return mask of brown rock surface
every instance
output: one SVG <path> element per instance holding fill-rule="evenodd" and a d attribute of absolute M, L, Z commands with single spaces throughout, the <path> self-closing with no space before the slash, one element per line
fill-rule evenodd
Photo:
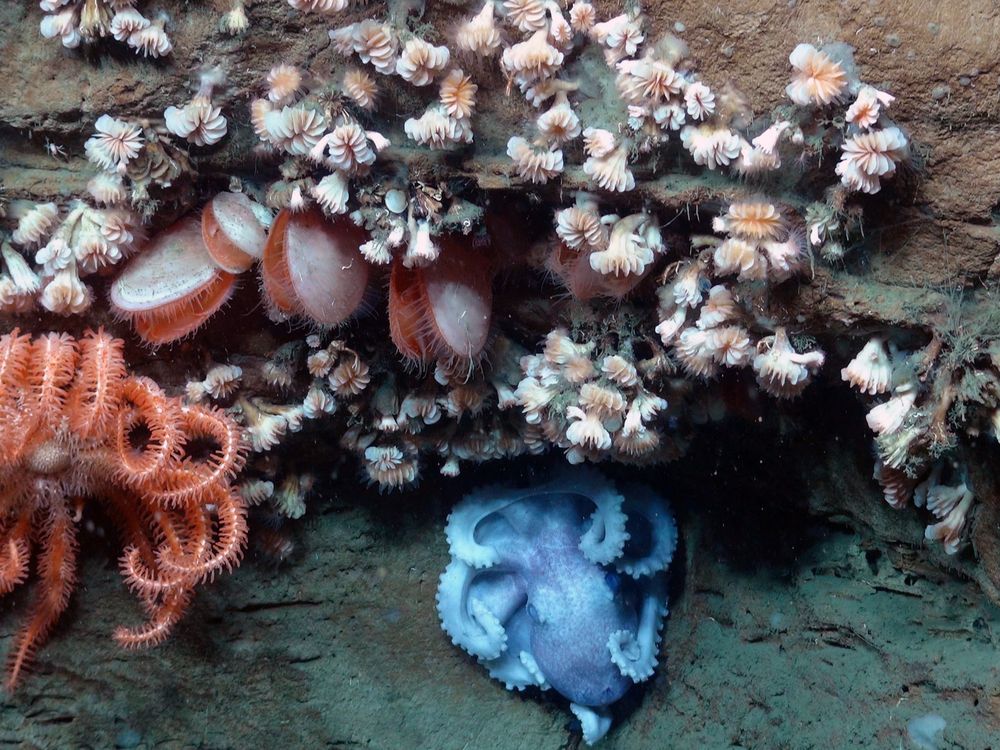
<path fill-rule="evenodd" d="M 996 275 L 999 235 L 994 225 L 994 210 L 1000 202 L 1000 135 L 993 120 L 998 109 L 997 33 L 1000 21 L 995 5 L 987 0 L 964 3 L 961 12 L 945 12 L 938 3 L 916 0 L 884 4 L 857 1 L 786 3 L 740 0 L 722 5 L 685 0 L 646 7 L 655 32 L 676 31 L 687 42 L 705 80 L 717 85 L 731 80 L 746 92 L 758 113 L 780 104 L 788 75 L 787 54 L 798 41 L 842 41 L 854 46 L 857 66 L 865 80 L 886 88 L 897 97 L 891 114 L 910 134 L 915 145 L 915 189 L 900 192 L 901 205 L 890 197 L 874 201 L 865 221 L 879 232 L 872 276 L 884 284 L 906 286 L 968 284 Z M 68 174 L 90 169 L 75 158 L 67 167 L 52 163 L 41 151 L 46 138 L 65 147 L 78 157 L 94 120 L 103 112 L 152 117 L 189 96 L 191 72 L 204 65 L 222 64 L 230 76 L 223 100 L 233 126 L 246 126 L 246 104 L 268 69 L 279 61 L 307 66 L 320 79 L 339 75 L 344 63 L 330 48 L 325 30 L 366 16 L 381 17 L 385 8 L 380 2 L 330 18 L 298 13 L 279 0 L 261 0 L 250 7 L 251 31 L 244 39 L 229 39 L 216 29 L 226 3 L 181 4 L 173 0 L 151 0 L 143 7 L 167 11 L 175 50 L 166 60 L 144 61 L 113 44 L 102 53 L 67 50 L 36 32 L 41 13 L 29 3 L 3 4 L 0 20 L 0 125 L 8 129 L 0 154 L 8 194 L 41 196 L 76 193 L 84 178 Z M 530 110 L 520 99 L 504 95 L 504 81 L 491 64 L 480 71 L 480 105 L 476 128 L 477 147 L 466 167 L 486 188 L 505 185 L 488 175 L 509 171 L 503 144 Z M 246 140 L 232 135 L 202 168 L 209 172 L 240 171 L 247 166 Z M 434 93 L 391 91 L 383 111 L 390 123 L 419 109 Z M 437 2 L 428 6 L 419 28 L 431 39 L 451 27 L 457 7 Z M 598 106 L 610 81 L 593 79 L 583 66 L 583 92 L 594 100 L 580 104 L 585 123 L 588 106 Z M 614 5 L 597 3 L 602 18 L 616 11 Z"/>
<path fill-rule="evenodd" d="M 147 747 L 246 747 L 256 741 L 293 746 L 397 748 L 564 748 L 563 709 L 508 694 L 449 644 L 437 627 L 432 594 L 447 555 L 441 536 L 444 507 L 458 496 L 457 487 L 401 498 L 394 510 L 364 508 L 375 499 L 351 497 L 310 521 L 302 534 L 303 555 L 279 574 L 252 563 L 212 589 L 162 649 L 140 655 L 120 654 L 107 637 L 113 625 L 133 615 L 113 563 L 117 550 L 89 544 L 74 611 L 43 652 L 38 675 L 0 709 L 0 741 L 24 747 L 54 747 L 84 738 L 88 746 L 109 747 L 128 729 Z M 687 515 L 687 572 L 666 637 L 667 665 L 608 747 L 810 747 L 896 747 L 907 718 L 933 710 L 945 713 L 963 747 L 984 747 L 996 729 L 1000 682 L 994 663 L 998 614 L 970 585 L 938 576 L 925 560 L 990 585 L 968 556 L 956 560 L 920 546 L 923 525 L 914 514 L 893 513 L 882 504 L 870 479 L 870 456 L 831 443 L 770 460 L 778 471 L 793 463 L 803 475 L 783 499 L 801 490 L 812 512 L 865 531 L 860 537 L 823 528 L 790 539 L 766 538 L 802 552 L 794 567 L 748 564 L 718 540 L 727 523 L 698 521 L 700 493 L 681 503 Z M 656 30 L 680 33 L 709 84 L 735 80 L 761 113 L 780 103 L 788 77 L 787 54 L 800 41 L 847 41 L 864 78 L 897 96 L 891 114 L 912 137 L 917 155 L 911 172 L 866 205 L 871 242 L 845 267 L 820 266 L 787 305 L 815 334 L 858 335 L 885 325 L 921 329 L 945 308 L 949 288 L 1000 279 L 1000 235 L 994 219 L 1000 203 L 1000 97 L 1000 10 L 989 0 L 964 2 L 960 9 L 930 0 L 815 2 L 673 0 L 645 8 Z M 79 195 L 94 169 L 80 157 L 94 122 L 103 112 L 150 118 L 188 98 L 193 69 L 222 63 L 231 81 L 222 98 L 233 133 L 200 161 L 203 176 L 214 183 L 255 171 L 245 107 L 268 69 L 278 61 L 306 65 L 317 77 L 333 76 L 344 67 L 327 43 L 327 28 L 386 12 L 381 2 L 326 20 L 292 11 L 283 0 L 257 0 L 250 9 L 251 34 L 233 41 L 216 30 L 227 3 L 144 0 L 143 9 L 168 11 L 175 52 L 164 61 L 145 61 L 111 48 L 100 54 L 68 50 L 38 35 L 40 13 L 33 2 L 0 3 L 0 181 L 13 198 Z M 433 173 L 471 178 L 486 190 L 516 187 L 503 145 L 531 111 L 520 99 L 505 97 L 502 77 L 491 67 L 482 77 L 475 151 L 442 161 L 412 149 L 397 150 L 416 178 Z M 663 170 L 640 172 L 640 194 L 677 209 L 743 187 L 713 176 L 696 179 Z M 434 92 L 391 91 L 383 113 L 398 145 L 403 117 L 421 109 Z M 803 708 L 787 696 L 815 694 L 832 701 L 812 725 L 795 717 Z M 998 513 L 990 504 L 973 540 L 996 570 L 990 531 Z M 585 113 L 604 106 L 601 88 L 611 85 L 584 70 Z M 422 21 L 448 29 L 460 6 L 434 3 Z M 773 511 L 765 495 L 755 495 L 756 522 L 766 526 Z M 718 476 L 704 458 L 695 480 L 715 489 Z M 44 153 L 45 140 L 65 146 L 70 159 L 59 163 Z M 874 572 L 865 562 L 874 550 L 893 561 Z M 563 187 L 583 185 L 580 169 L 569 169 Z M 7 637 L 18 623 L 17 611 L 1 621 Z M 597 3 L 602 18 L 620 11 L 618 4 Z M 26 596 L 4 599 L 23 615 Z M 859 412 L 849 430 L 857 440 L 864 423 Z M 257 178 L 271 178 L 274 168 L 263 164 Z M 559 187 L 534 191 L 554 200 Z M 717 460 L 739 462 L 720 449 Z"/>

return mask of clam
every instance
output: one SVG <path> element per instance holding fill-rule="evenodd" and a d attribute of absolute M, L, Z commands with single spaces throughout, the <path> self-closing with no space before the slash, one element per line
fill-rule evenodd
<path fill-rule="evenodd" d="M 389 307 L 390 334 L 400 353 L 410 361 L 428 363 L 440 359 L 472 365 L 478 362 L 489 338 L 492 302 L 492 269 L 487 256 L 473 248 L 469 239 L 455 234 L 438 237 L 441 255 L 428 266 L 407 268 L 401 258 L 395 261 L 390 274 Z"/>
<path fill-rule="evenodd" d="M 229 273 L 238 274 L 250 268 L 254 262 L 262 257 L 268 233 L 259 216 L 259 210 L 263 208 L 242 193 L 224 192 L 217 195 L 207 203 L 202 213 L 202 228 L 204 244 L 218 266 Z"/>

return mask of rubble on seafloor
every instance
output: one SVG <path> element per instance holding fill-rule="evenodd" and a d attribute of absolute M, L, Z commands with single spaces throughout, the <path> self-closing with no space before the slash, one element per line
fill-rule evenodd
<path fill-rule="evenodd" d="M 905 92 L 869 79 L 844 39 L 773 51 L 787 61 L 783 99 L 765 112 L 741 89 L 740 71 L 703 70 L 678 29 L 661 28 L 637 5 L 611 14 L 603 4 L 507 0 L 466 7 L 448 23 L 423 3 L 355 6 L 346 0 L 228 2 L 203 37 L 235 51 L 253 40 L 255 13 L 281 13 L 315 44 L 310 57 L 275 55 L 252 70 L 210 52 L 190 53 L 190 29 L 152 0 L 46 0 L 20 20 L 63 46 L 70 65 L 95 66 L 129 49 L 158 71 L 175 68 L 173 87 L 139 103 L 124 96 L 85 116 L 71 137 L 45 142 L 44 155 L 72 178 L 58 187 L 22 179 L 14 162 L 2 171 L 0 429 L 20 429 L 18 406 L 47 397 L 73 402 L 75 344 L 104 336 L 141 377 L 107 395 L 117 431 L 100 424 L 119 461 L 160 451 L 156 470 L 179 463 L 161 487 L 108 468 L 102 478 L 32 493 L 0 480 L 10 552 L 0 570 L 4 592 L 25 577 L 30 513 L 80 514 L 77 495 L 114 490 L 189 504 L 181 521 L 124 514 L 124 529 L 151 524 L 154 539 L 129 545 L 121 562 L 126 581 L 148 603 L 157 642 L 187 608 L 193 586 L 232 566 L 246 543 L 278 565 L 294 556 L 293 532 L 326 487 L 358 481 L 388 492 L 405 492 L 436 475 L 454 479 L 487 462 L 546 455 L 570 463 L 663 467 L 698 453 L 698 440 L 733 423 L 791 424 L 818 386 L 844 404 L 864 404 L 851 439 L 870 442 L 872 483 L 892 509 L 919 515 L 932 560 L 963 569 L 999 602 L 998 498 L 988 464 L 1000 438 L 1000 325 L 995 284 L 898 290 L 868 274 L 896 205 L 912 201 L 923 177 L 923 152 L 899 112 Z M 83 427 L 62 430 L 40 406 L 28 429 L 46 432 L 29 454 L 0 452 L 6 466 L 56 473 L 35 454 L 58 443 L 75 462 Z M 62 597 L 27 639 L 41 641 L 66 603 L 73 573 L 52 574 L 53 529 L 42 546 L 43 588 Z M 19 154 L 52 129 L 43 119 L 29 140 L 12 126 L 0 135 Z M 848 501 L 821 511 L 880 530 Z M 207 457 L 180 451 L 185 430 L 212 446 Z M 151 412 L 153 402 L 169 403 L 180 428 Z M 62 360 L 49 359 L 42 342 L 64 342 Z M 493 118 L 513 109 L 515 128 L 501 128 Z M 54 548 L 76 549 L 67 532 Z M 210 484 L 219 497 L 188 489 Z"/>

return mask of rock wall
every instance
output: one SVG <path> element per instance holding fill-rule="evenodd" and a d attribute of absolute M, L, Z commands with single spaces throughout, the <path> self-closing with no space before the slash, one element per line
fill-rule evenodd
<path fill-rule="evenodd" d="M 912 192 L 879 206 L 877 252 L 869 260 L 872 279 L 894 287 L 967 284 L 1000 276 L 995 212 L 1000 201 L 1000 177 L 992 166 L 1000 154 L 1000 138 L 995 125 L 998 108 L 998 13 L 989 0 L 970 0 L 959 12 L 945 11 L 939 4 L 917 0 L 883 4 L 856 1 L 774 3 L 763 0 L 736 0 L 724 6 L 683 0 L 643 8 L 656 31 L 677 33 L 687 42 L 705 80 L 716 85 L 732 80 L 748 95 L 756 111 L 765 112 L 781 101 L 787 78 L 787 54 L 797 41 L 841 41 L 850 44 L 865 79 L 894 93 L 893 116 L 911 135 L 917 154 Z M 41 39 L 36 28 L 41 14 L 31 3 L 5 4 L 0 31 L 0 123 L 10 130 L 0 145 L 7 193 L 40 197 L 78 192 L 90 169 L 72 157 L 67 166 L 53 162 L 44 152 L 45 140 L 66 146 L 69 156 L 79 157 L 94 120 L 104 112 L 153 117 L 189 97 L 191 72 L 202 65 L 222 64 L 230 76 L 225 109 L 236 122 L 246 123 L 248 99 L 270 67 L 279 62 L 304 65 L 319 77 L 334 75 L 344 64 L 329 47 L 327 28 L 385 14 L 380 2 L 327 19 L 295 12 L 279 0 L 259 0 L 248 9 L 252 27 L 246 37 L 231 39 L 217 30 L 218 20 L 229 5 L 221 0 L 196 4 L 150 0 L 143 7 L 166 10 L 175 52 L 163 61 L 144 61 L 121 49 L 96 54 L 64 49 L 55 41 Z M 475 160 L 504 155 L 503 144 L 529 110 L 519 98 L 506 97 L 500 72 L 487 68 L 482 77 Z M 210 160 L 209 170 L 238 171 L 247 166 L 247 139 L 231 138 Z M 430 3 L 422 19 L 443 41 L 462 7 L 456 3 Z M 412 93 L 390 92 L 388 119 L 396 112 L 409 115 L 420 106 Z M 601 18 L 617 12 L 612 4 L 596 3 Z"/>
<path fill-rule="evenodd" d="M 83 737 L 93 747 L 239 747 L 258 741 L 349 747 L 563 747 L 565 714 L 553 706 L 505 694 L 439 632 L 432 603 L 436 578 L 448 557 L 439 532 L 448 506 L 460 495 L 461 484 L 423 486 L 419 506 L 410 494 L 388 502 L 357 491 L 353 479 L 330 487 L 295 536 L 301 552 L 277 572 L 254 560 L 201 598 L 172 641 L 153 653 L 120 654 L 106 635 L 130 613 L 114 563 L 118 551 L 95 538 L 87 541 L 75 607 L 42 654 L 37 674 L 0 711 L 0 740 L 30 746 L 58 746 Z M 805 452 L 766 456 L 777 482 L 795 462 L 803 503 L 774 522 L 797 527 L 796 535 L 767 539 L 803 552 L 792 572 L 780 566 L 747 572 L 764 547 L 752 546 L 750 558 L 715 554 L 726 525 L 718 504 L 701 520 L 703 490 L 684 499 L 688 558 L 665 643 L 669 663 L 606 746 L 806 746 L 809 738 L 845 747 L 893 744 L 902 737 L 902 716 L 946 706 L 949 720 L 970 717 L 953 740 L 979 747 L 997 726 L 998 682 L 992 659 L 997 612 L 971 586 L 938 573 L 940 566 L 977 581 L 995 598 L 996 495 L 982 510 L 972 541 L 995 575 L 985 575 L 971 554 L 957 559 L 921 547 L 923 525 L 911 514 L 892 513 L 879 501 L 865 448 L 831 449 L 823 435 Z M 760 113 L 780 104 L 788 75 L 787 55 L 797 41 L 849 43 L 865 79 L 896 95 L 891 114 L 913 139 L 915 159 L 889 190 L 865 203 L 869 242 L 840 266 L 817 265 L 786 309 L 820 337 L 855 336 L 882 327 L 911 329 L 924 341 L 959 285 L 976 290 L 1000 277 L 996 213 L 1000 198 L 998 111 L 1000 11 L 988 0 L 969 0 L 958 11 L 927 0 L 888 3 L 739 0 L 722 4 L 678 0 L 644 8 L 655 30 L 680 34 L 709 84 L 737 83 Z M 83 158 L 83 144 L 101 113 L 154 118 L 190 96 L 192 71 L 207 64 L 225 66 L 230 81 L 221 99 L 232 129 L 229 139 L 198 157 L 206 186 L 223 187 L 231 174 L 272 178 L 274 166 L 256 162 L 246 106 L 276 62 L 303 65 L 319 78 L 336 77 L 343 68 L 326 35 L 330 27 L 407 8 L 373 3 L 328 20 L 294 12 L 281 0 L 257 0 L 249 9 L 252 30 L 239 40 L 222 35 L 216 25 L 229 3 L 146 0 L 144 10 L 166 10 L 175 52 L 163 61 L 144 61 L 112 46 L 100 53 L 68 50 L 38 35 L 39 10 L 28 2 L 0 6 L 0 179 L 8 197 L 43 199 L 79 195 L 94 170 Z M 458 177 L 487 191 L 511 189 L 546 202 L 560 200 L 560 186 L 533 188 L 519 184 L 504 153 L 506 140 L 532 112 L 519 97 L 508 97 L 499 71 L 482 69 L 475 149 L 443 160 L 401 150 L 413 177 Z M 635 194 L 679 209 L 745 187 L 647 169 Z M 715 485 L 714 462 L 739 464 L 736 453 L 701 448 L 684 482 L 736 493 L 743 485 Z M 163 363 L 135 345 L 129 359 L 167 382 L 204 353 L 188 344 Z M 390 88 L 379 120 L 393 133 L 430 98 Z M 464 5 L 435 2 L 419 21 L 428 38 L 443 40 Z M 836 707 L 808 727 L 792 717 L 798 708 L 785 694 L 816 691 Z M 723 704 L 723 722 L 707 727 L 704 712 L 722 689 L 729 695 L 753 694 L 751 706 Z M 804 530 L 788 519 L 800 510 L 861 530 L 862 536 L 832 532 L 827 524 Z M 601 109 L 610 79 L 584 79 L 582 113 Z M 8 642 L 27 601 L 24 594 L 6 599 L 15 612 L 1 621 Z M 267 355 L 281 339 L 268 331 L 241 348 Z M 955 661 L 928 658 L 960 641 L 969 645 Z M 839 446 L 863 433 L 863 413 L 857 411 Z M 19 323 L 42 328 L 86 325 L 32 317 Z M 209 328 L 201 341 L 225 350 L 224 328 Z M 765 525 L 772 509 L 759 494 L 755 522 Z M 567 170 L 565 189 L 583 185 L 581 170 Z M 613 3 L 595 3 L 602 18 L 619 11 Z M 815 433 L 816 422 L 805 419 L 794 434 Z M 49 155 L 47 142 L 65 148 L 66 158 Z M 757 466 L 765 450 L 742 457 Z M 102 312 L 94 316 L 129 336 Z"/>

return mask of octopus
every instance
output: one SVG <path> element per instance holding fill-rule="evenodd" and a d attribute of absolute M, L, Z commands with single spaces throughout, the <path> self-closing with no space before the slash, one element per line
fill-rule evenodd
<path fill-rule="evenodd" d="M 445 529 L 452 559 L 441 577 L 436 601 L 442 627 L 455 644 L 473 656 L 509 690 L 551 689 L 568 699 L 588 745 L 605 736 L 611 725 L 610 705 L 622 698 L 633 684 L 650 679 L 657 664 L 661 630 L 667 611 L 667 570 L 677 545 L 677 528 L 667 502 L 647 487 L 636 484 L 623 485 L 621 491 L 598 471 L 577 466 L 538 486 L 519 489 L 506 486 L 489 487 L 468 495 L 453 509 Z"/>

